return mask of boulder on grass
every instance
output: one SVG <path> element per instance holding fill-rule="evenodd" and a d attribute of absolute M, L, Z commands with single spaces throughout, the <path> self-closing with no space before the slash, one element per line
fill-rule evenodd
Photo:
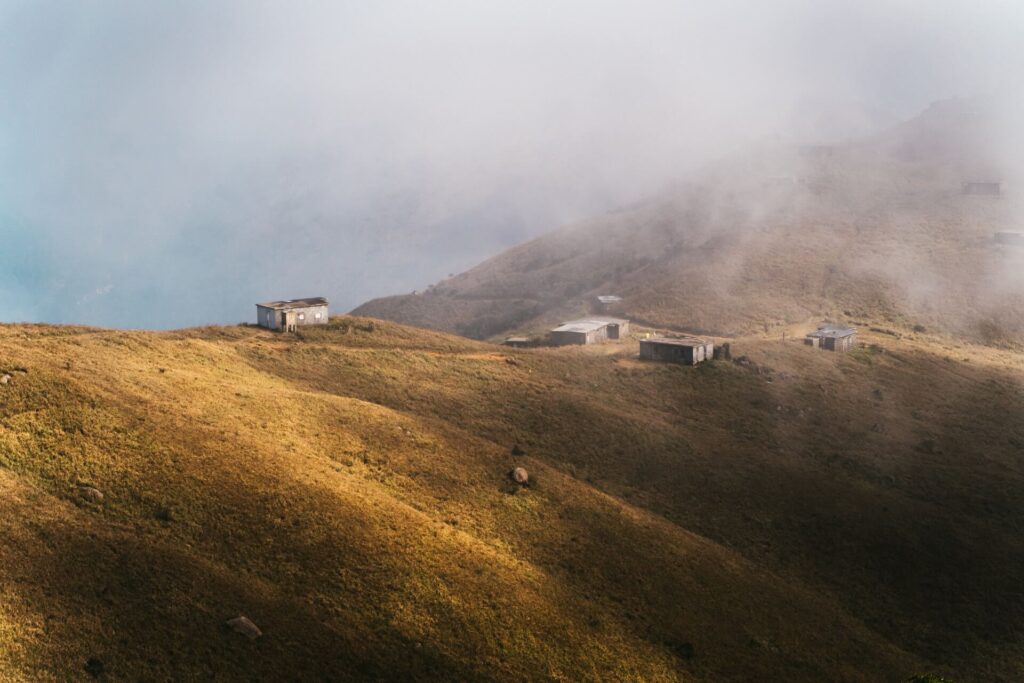
<path fill-rule="evenodd" d="M 262 636 L 261 630 L 249 619 L 243 615 L 229 620 L 224 624 L 236 632 L 252 640 L 254 640 Z"/>
<path fill-rule="evenodd" d="M 86 672 L 90 674 L 92 677 L 97 678 L 101 676 L 105 669 L 103 661 L 96 657 L 91 657 L 86 663 L 84 668 Z"/>
<path fill-rule="evenodd" d="M 99 490 L 94 487 L 85 485 L 79 485 L 79 494 L 86 500 L 94 503 L 98 503 L 102 502 L 104 498 L 104 494 Z"/>
<path fill-rule="evenodd" d="M 511 477 L 517 484 L 526 485 L 529 481 L 529 476 L 527 470 L 521 467 L 515 467 L 511 473 Z"/>

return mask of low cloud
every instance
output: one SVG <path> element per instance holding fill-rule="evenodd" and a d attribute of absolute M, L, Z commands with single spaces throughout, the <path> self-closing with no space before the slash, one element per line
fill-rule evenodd
<path fill-rule="evenodd" d="M 911 115 L 935 98 L 1010 91 L 1020 70 L 1022 11 L 1016 3 L 920 2 L 723 2 L 696 6 L 674 2 L 283 2 L 75 3 L 7 0 L 0 5 L 0 232 L 4 240 L 0 286 L 5 317 L 124 326 L 166 327 L 247 319 L 256 300 L 323 294 L 344 310 L 372 296 L 410 291 L 543 231 L 651 194 L 705 163 L 768 136 L 809 142 L 856 137 Z"/>

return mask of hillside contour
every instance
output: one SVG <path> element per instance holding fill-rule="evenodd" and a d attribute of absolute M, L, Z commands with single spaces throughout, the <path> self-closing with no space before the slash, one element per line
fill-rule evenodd
<path fill-rule="evenodd" d="M 873 138 L 845 144 L 808 146 L 761 144 L 697 173 L 686 183 L 632 207 L 555 231 L 507 251 L 466 272 L 443 281 L 418 294 L 388 297 L 367 302 L 353 312 L 483 339 L 514 333 L 542 334 L 551 324 L 592 311 L 596 295 L 616 294 L 624 300 L 612 313 L 674 329 L 728 335 L 775 329 L 814 317 L 876 318 L 906 330 L 918 326 L 989 344 L 1020 346 L 1024 339 L 1024 248 L 995 243 L 996 231 L 1021 231 L 1022 199 L 1011 169 L 998 161 L 986 142 L 998 126 L 987 101 L 959 100 L 937 103 L 915 119 Z M 963 194 L 965 181 L 1003 180 L 998 197 Z"/>
<path fill-rule="evenodd" d="M 284 336 L 244 326 L 155 333 L 38 326 L 0 326 L 0 506 L 0 680 L 410 680 L 881 681 L 932 670 L 968 682 L 1024 679 L 1024 600 L 1019 581 L 1024 559 L 1024 359 L 1008 351 L 867 333 L 868 348 L 837 356 L 778 339 L 735 339 L 734 361 L 689 368 L 637 362 L 633 342 L 594 348 L 506 351 L 486 344 L 367 319 L 341 318 L 322 328 Z M 224 625 L 243 614 L 264 633 L 252 641 Z M 509 481 L 514 466 L 528 470 L 528 487 Z"/>

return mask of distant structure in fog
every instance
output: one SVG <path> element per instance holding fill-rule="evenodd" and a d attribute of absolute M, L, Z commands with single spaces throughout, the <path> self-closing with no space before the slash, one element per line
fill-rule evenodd
<path fill-rule="evenodd" d="M 1019 245 L 1024 244 L 1024 234 L 1016 231 L 999 231 L 993 234 L 995 242 L 1000 244 Z"/>
<path fill-rule="evenodd" d="M 615 295 L 601 295 L 596 297 L 597 308 L 602 311 L 607 311 L 618 304 L 622 302 L 622 297 Z"/>
<path fill-rule="evenodd" d="M 695 365 L 713 358 L 714 352 L 714 347 L 713 343 L 705 339 L 687 336 L 688 337 L 654 337 L 640 341 L 640 359 L 679 363 L 687 365 Z"/>
<path fill-rule="evenodd" d="M 324 324 L 328 323 L 328 302 L 325 297 L 308 298 L 257 304 L 257 322 L 259 326 L 274 330 L 294 332 L 298 326 Z"/>
<path fill-rule="evenodd" d="M 527 337 L 510 337 L 503 340 L 503 345 L 514 348 L 525 348 L 531 345 L 531 340 Z"/>
<path fill-rule="evenodd" d="M 853 349 L 856 341 L 856 328 L 827 324 L 820 326 L 817 330 L 806 335 L 805 340 L 806 345 L 831 351 L 845 352 Z"/>
<path fill-rule="evenodd" d="M 966 195 L 1001 196 L 1001 182 L 997 181 L 967 181 L 962 183 L 962 193 Z"/>
<path fill-rule="evenodd" d="M 562 324 L 550 331 L 551 342 L 555 345 L 587 345 L 611 339 L 612 340 L 619 339 L 629 333 L 629 320 L 610 318 L 594 318 L 570 321 Z"/>

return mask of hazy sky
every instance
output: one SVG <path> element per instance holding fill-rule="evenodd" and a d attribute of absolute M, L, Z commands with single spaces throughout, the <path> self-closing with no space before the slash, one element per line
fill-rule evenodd
<path fill-rule="evenodd" d="M 935 99 L 1015 88 L 1023 64 L 1024 2 L 867 1 L 627 2 L 506 0 L 333 2 L 0 0 L 0 319 L 85 323 L 129 327 L 168 327 L 252 319 L 255 301 L 326 294 L 339 312 L 374 296 L 411 291 L 548 229 L 650 194 L 706 160 L 767 136 L 814 140 L 849 137 L 913 114 Z"/>

